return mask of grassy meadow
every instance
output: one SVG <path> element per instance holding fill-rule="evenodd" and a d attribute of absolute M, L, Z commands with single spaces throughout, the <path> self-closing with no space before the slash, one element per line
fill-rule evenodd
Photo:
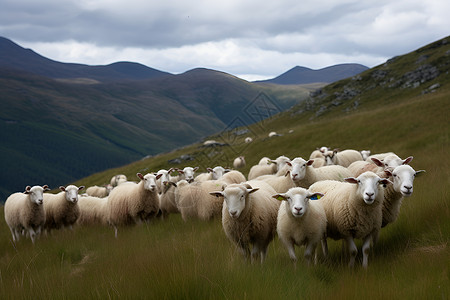
<path fill-rule="evenodd" d="M 340 111 L 332 111 L 312 120 L 313 112 L 295 115 L 288 112 L 248 128 L 255 141 L 249 145 L 242 142 L 246 135 L 235 137 L 223 133 L 215 138 L 233 142 L 231 146 L 218 148 L 201 148 L 198 144 L 92 175 L 74 184 L 87 186 L 107 183 L 113 174 L 124 173 L 133 181 L 137 172 L 148 172 L 171 167 L 166 161 L 189 153 L 197 159 L 176 166 L 212 167 L 216 165 L 231 166 L 233 157 L 244 154 L 248 163 L 244 173 L 263 156 L 274 158 L 280 155 L 308 157 L 315 148 L 326 145 L 340 148 L 369 149 L 374 153 L 393 151 L 403 158 L 412 155 L 415 159 L 410 163 L 416 170 L 425 169 L 425 173 L 416 179 L 413 196 L 404 200 L 399 219 L 381 231 L 379 242 L 371 251 L 368 270 L 362 270 L 360 255 L 355 269 L 349 269 L 341 255 L 341 242 L 329 241 L 330 255 L 315 266 L 307 267 L 300 258 L 296 268 L 290 261 L 287 251 L 276 237 L 270 245 L 267 260 L 263 265 L 246 263 L 222 232 L 220 220 L 182 222 L 180 215 L 172 215 L 166 219 L 119 230 L 119 237 L 115 240 L 113 228 L 104 227 L 75 227 L 74 231 L 66 230 L 54 232 L 51 236 L 41 236 L 34 246 L 28 238 L 14 245 L 0 208 L 0 299 L 88 299 L 92 298 L 219 299 L 446 299 L 450 299 L 450 210 L 449 133 L 450 91 L 448 83 L 433 93 L 422 95 L 417 88 L 405 97 L 379 99 L 360 106 L 357 111 L 345 114 Z M 277 131 L 284 136 L 266 139 L 269 131 Z M 303 248 L 297 249 L 297 257 L 302 258 Z"/>

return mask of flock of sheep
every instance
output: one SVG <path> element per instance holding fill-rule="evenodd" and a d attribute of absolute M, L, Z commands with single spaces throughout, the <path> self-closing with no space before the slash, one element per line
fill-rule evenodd
<path fill-rule="evenodd" d="M 121 226 L 131 225 L 157 218 L 164 219 L 171 214 L 180 213 L 183 220 L 195 219 L 208 220 L 221 217 L 224 234 L 241 251 L 245 258 L 264 262 L 269 244 L 277 234 L 291 258 L 296 263 L 295 246 L 305 246 L 304 256 L 307 264 L 317 261 L 317 249 L 320 241 L 324 257 L 328 254 L 327 238 L 342 240 L 350 257 L 349 266 L 354 266 L 358 250 L 353 239 L 362 239 L 363 268 L 367 268 L 370 247 L 377 242 L 380 230 L 397 219 L 403 198 L 412 195 L 414 177 L 424 170 L 416 171 L 409 165 L 413 157 L 402 159 L 392 152 L 374 155 L 367 151 L 346 150 L 340 151 L 323 147 L 312 152 L 308 160 L 298 157 L 291 159 L 283 155 L 273 160 L 264 156 L 257 165 L 252 166 L 246 178 L 240 171 L 226 169 L 220 166 L 207 168 L 207 172 L 194 176 L 199 167 L 173 168 L 143 175 L 138 173 L 138 182 L 128 181 L 125 175 L 114 176 L 107 187 L 88 187 L 85 194 L 78 194 L 85 187 L 70 185 L 62 188 L 59 194 L 44 193 L 49 186 L 27 186 L 24 192 L 11 194 L 5 202 L 5 219 L 10 229 L 14 243 L 18 241 L 21 235 L 28 235 L 33 243 L 43 230 L 47 231 L 76 225 L 109 225 L 114 228 L 116 237 Z M 235 169 L 245 166 L 245 159 L 239 156 L 234 163 Z"/>

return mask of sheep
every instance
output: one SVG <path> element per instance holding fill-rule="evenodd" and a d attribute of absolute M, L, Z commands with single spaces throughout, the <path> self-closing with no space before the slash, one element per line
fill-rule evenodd
<path fill-rule="evenodd" d="M 115 233 L 115 237 L 117 238 L 118 225 L 132 225 L 146 221 L 151 217 L 155 215 L 159 212 L 159 197 L 157 193 L 156 182 L 162 175 L 160 174 L 156 175 L 148 173 L 145 176 L 140 173 L 136 173 L 137 177 L 140 179 L 140 183 L 125 183 L 118 186 L 112 191 L 108 198 L 107 207 L 107 216 L 109 224 L 114 227 Z"/>
<path fill-rule="evenodd" d="M 259 254 L 261 263 L 263 263 L 266 257 L 268 244 L 272 241 L 276 231 L 277 214 L 279 206 L 279 202 L 272 198 L 272 193 L 265 189 L 255 188 L 245 183 L 233 184 L 223 186 L 221 190 L 211 192 L 210 194 L 224 199 L 222 213 L 222 226 L 228 239 L 236 245 L 247 260 L 250 255 L 250 247 L 252 247 L 251 252 L 251 260 L 253 263 Z"/>
<path fill-rule="evenodd" d="M 411 166 L 407 165 L 401 165 L 394 168 L 392 172 L 388 171 L 388 175 L 392 176 L 393 184 L 388 186 L 385 191 L 384 196 L 383 206 L 382 213 L 382 227 L 384 227 L 391 223 L 393 223 L 398 217 L 403 198 L 411 196 L 413 191 L 413 186 L 414 178 L 419 174 L 426 171 L 423 170 L 415 171 Z"/>
<path fill-rule="evenodd" d="M 102 187 L 98 186 L 91 186 L 86 189 L 86 194 L 89 196 L 97 197 L 100 198 L 107 197 L 113 188 L 113 185 L 109 184 L 107 185 Z"/>
<path fill-rule="evenodd" d="M 371 158 L 376 158 L 380 160 L 383 160 L 386 156 L 391 155 L 397 155 L 393 152 L 387 152 L 385 153 L 381 153 L 375 154 L 368 156 L 365 160 L 370 162 L 373 159 Z"/>
<path fill-rule="evenodd" d="M 170 182 L 170 174 L 173 170 L 173 168 L 171 168 L 168 170 L 162 169 L 158 170 L 158 172 L 154 175 L 158 175 L 161 174 L 161 175 L 156 181 L 157 186 L 157 190 L 158 194 L 162 194 L 163 190 L 165 189 L 165 185 L 169 182 Z"/>
<path fill-rule="evenodd" d="M 234 183 L 240 183 L 246 181 L 246 179 L 244 175 L 239 171 L 235 170 L 231 170 L 223 175 L 220 179 L 222 181 L 229 184 Z"/>
<path fill-rule="evenodd" d="M 233 167 L 236 169 L 244 168 L 246 165 L 245 159 L 244 156 L 240 156 L 236 158 L 235 159 L 233 163 Z"/>
<path fill-rule="evenodd" d="M 160 196 L 160 206 L 161 216 L 164 220 L 169 214 L 179 213 L 179 210 L 176 204 L 175 199 L 177 184 L 169 181 L 170 182 L 164 182 L 164 188 Z"/>
<path fill-rule="evenodd" d="M 108 198 L 106 197 L 101 198 L 92 196 L 80 196 L 78 201 L 78 205 L 80 210 L 80 214 L 76 224 L 83 225 L 89 225 L 87 226 L 96 225 L 107 225 L 107 213 L 106 209 Z"/>
<path fill-rule="evenodd" d="M 45 213 L 43 205 L 43 198 L 44 191 L 49 190 L 48 185 L 41 186 L 32 186 L 34 187 L 27 186 L 23 193 L 18 192 L 10 195 L 6 200 L 4 207 L 4 212 L 5 220 L 11 232 L 14 244 L 20 240 L 20 233 L 24 230 L 26 230 L 31 239 L 33 244 L 35 243 L 35 239 L 39 236 L 45 223 Z"/>
<path fill-rule="evenodd" d="M 223 199 L 217 198 L 210 195 L 209 193 L 222 187 L 226 182 L 219 180 L 211 180 L 200 182 L 194 182 L 190 184 L 187 181 L 183 180 L 178 183 L 177 191 L 175 197 L 175 201 L 179 211 L 180 211 L 182 218 L 185 222 L 191 219 L 210 220 L 221 215 Z"/>
<path fill-rule="evenodd" d="M 253 142 L 253 139 L 250 137 L 246 137 L 244 141 L 246 142 L 244 143 L 249 143 Z"/>
<path fill-rule="evenodd" d="M 189 182 L 189 183 L 194 181 L 195 177 L 194 176 L 195 172 L 200 168 L 198 167 L 186 167 L 182 169 L 183 170 L 176 168 L 177 169 L 172 169 L 172 171 L 176 171 L 180 174 L 176 176 L 169 176 L 169 180 L 176 183 L 177 182 L 184 179 L 185 180 Z"/>
<path fill-rule="evenodd" d="M 278 158 L 274 161 L 271 162 L 276 163 L 277 169 L 276 175 L 279 176 L 284 176 L 289 169 L 290 171 L 290 166 L 289 164 L 290 160 L 288 157 L 281 155 L 283 156 L 276 157 Z"/>
<path fill-rule="evenodd" d="M 357 252 L 357 248 L 353 239 L 363 239 L 363 244 L 362 248 L 363 254 L 363 261 L 362 266 L 367 269 L 368 263 L 368 256 L 372 241 L 376 241 L 382 224 L 382 209 L 384 194 L 384 190 L 383 186 L 392 183 L 387 179 L 383 179 L 372 172 L 365 172 L 356 178 L 352 177 L 346 178 L 344 182 L 329 180 L 319 181 L 310 186 L 309 191 L 314 192 L 320 192 L 326 194 L 321 199 L 327 218 L 327 237 L 337 240 L 342 239 L 346 242 L 350 256 L 349 266 L 353 268 Z"/>
<path fill-rule="evenodd" d="M 309 201 L 316 200 L 324 195 L 321 193 L 312 193 L 306 189 L 299 187 L 288 189 L 288 192 L 274 195 L 272 197 L 282 202 L 278 212 L 277 223 L 277 232 L 279 238 L 287 249 L 291 259 L 295 264 L 297 261 L 294 245 L 305 246 L 304 256 L 309 266 L 312 256 L 315 252 L 319 241 L 321 241 L 325 258 L 327 256 L 326 241 L 326 231 L 327 221 L 325 211 L 320 201 Z"/>
<path fill-rule="evenodd" d="M 248 179 L 250 180 L 255 179 L 262 176 L 275 174 L 278 176 L 284 176 L 289 169 L 289 167 L 287 164 L 291 160 L 287 157 L 282 155 L 276 158 L 278 159 L 272 160 L 269 159 L 269 163 L 273 164 L 272 165 L 261 167 L 263 166 L 253 166 L 250 170 L 248 175 Z"/>
<path fill-rule="evenodd" d="M 307 188 L 312 184 L 318 181 L 325 180 L 332 180 L 343 181 L 347 177 L 351 177 L 351 172 L 346 168 L 342 166 L 337 165 L 329 166 L 325 166 L 318 168 L 312 167 L 314 160 L 309 160 L 307 161 L 300 157 L 298 157 L 290 162 L 291 168 L 290 176 L 293 183 L 297 186 Z"/>
<path fill-rule="evenodd" d="M 269 138 L 277 136 L 279 136 L 281 135 L 276 132 L 273 131 L 269 133 L 268 136 Z"/>
<path fill-rule="evenodd" d="M 48 233 L 53 229 L 58 229 L 68 227 L 72 229 L 80 214 L 80 210 L 78 204 L 78 192 L 84 188 L 84 186 L 78 187 L 74 185 L 68 185 L 67 187 L 61 186 L 59 188 L 61 192 L 54 194 L 44 193 L 45 226 L 44 227 Z"/>
<path fill-rule="evenodd" d="M 248 174 L 248 179 L 251 180 L 263 175 L 275 174 L 277 171 L 277 164 L 272 162 L 274 161 L 269 158 L 265 157 L 263 157 L 259 162 L 258 164 L 251 167 Z"/>
<path fill-rule="evenodd" d="M 115 187 L 122 183 L 126 182 L 128 180 L 126 175 L 120 174 L 112 177 L 110 181 L 110 185 L 113 187 Z"/>
<path fill-rule="evenodd" d="M 360 152 L 362 157 L 364 161 L 367 160 L 368 157 L 370 156 L 371 152 L 370 150 L 361 150 Z"/>
<path fill-rule="evenodd" d="M 362 160 L 362 156 L 360 152 L 355 150 L 347 150 L 339 151 L 336 149 L 334 150 L 325 152 L 324 155 L 326 163 L 326 165 L 340 165 L 346 167 L 347 167 L 353 162 L 358 160 Z"/>
<path fill-rule="evenodd" d="M 396 155 L 388 155 L 382 160 L 375 158 L 371 158 L 371 162 L 367 161 L 356 161 L 349 165 L 348 169 L 352 174 L 353 177 L 356 177 L 363 173 L 367 171 L 371 171 L 377 174 L 384 172 L 385 169 L 393 170 L 396 167 L 404 164 L 408 164 L 412 161 L 413 157 L 411 156 L 403 160 Z"/>
<path fill-rule="evenodd" d="M 286 171 L 288 172 L 284 175 L 286 176 L 269 175 L 261 176 L 256 178 L 256 180 L 259 180 L 264 182 L 269 185 L 278 193 L 283 193 L 287 192 L 290 188 L 295 187 L 296 187 L 295 183 L 292 181 L 291 176 L 289 176 L 290 171 Z"/>
<path fill-rule="evenodd" d="M 207 173 L 205 173 L 199 174 L 196 178 L 195 176 L 195 181 L 196 181 L 217 180 L 221 178 L 224 174 L 230 171 L 229 169 L 226 169 L 220 166 L 217 166 L 213 168 L 207 168 Z"/>

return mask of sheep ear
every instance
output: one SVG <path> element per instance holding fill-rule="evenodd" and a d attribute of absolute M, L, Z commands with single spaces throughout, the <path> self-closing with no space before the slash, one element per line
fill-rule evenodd
<path fill-rule="evenodd" d="M 306 164 L 307 166 L 311 166 L 314 162 L 314 159 L 309 159 L 311 160 L 308 160 Z"/>
<path fill-rule="evenodd" d="M 214 192 L 210 192 L 209 194 L 216 197 L 223 197 L 223 192 L 221 191 L 216 191 Z"/>
<path fill-rule="evenodd" d="M 163 174 L 157 174 L 156 177 L 156 181 L 157 179 L 158 181 L 159 177 L 160 179 Z"/>
<path fill-rule="evenodd" d="M 410 156 L 404 160 L 402 164 L 404 165 L 408 164 L 413 160 L 413 156 Z"/>
<path fill-rule="evenodd" d="M 61 191 L 65 191 L 66 190 L 64 186 L 60 186 L 59 188 Z"/>
<path fill-rule="evenodd" d="M 49 186 L 48 185 L 44 185 L 43 187 L 44 191 L 46 191 L 50 190 Z"/>
<path fill-rule="evenodd" d="M 213 169 L 208 167 L 209 168 L 206 168 L 207 171 L 212 173 L 213 171 Z"/>
<path fill-rule="evenodd" d="M 249 194 L 253 193 L 259 190 L 259 188 L 254 188 L 246 190 L 248 191 L 248 195 Z"/>
<path fill-rule="evenodd" d="M 77 189 L 80 191 L 85 188 L 85 186 L 81 186 Z"/>
<path fill-rule="evenodd" d="M 174 185 L 172 186 L 177 187 L 177 184 L 174 182 L 170 181 L 166 184 L 170 185 Z"/>
<path fill-rule="evenodd" d="M 225 168 L 224 173 L 227 173 L 231 171 L 229 168 Z"/>
<path fill-rule="evenodd" d="M 136 174 L 139 179 L 144 180 L 144 176 L 140 173 L 138 173 Z"/>
<path fill-rule="evenodd" d="M 25 191 L 22 193 L 26 194 L 29 194 L 31 189 L 31 186 L 26 186 Z"/>
<path fill-rule="evenodd" d="M 392 176 L 392 172 L 390 170 L 386 169 L 385 168 L 384 173 L 385 173 L 387 177 L 391 177 Z"/>
<path fill-rule="evenodd" d="M 416 170 L 415 176 L 417 176 L 422 173 L 425 173 L 427 171 L 423 170 L 418 170 L 417 172 Z"/>
<path fill-rule="evenodd" d="M 198 165 L 197 167 L 194 167 L 193 170 L 195 172 L 199 169 Z"/>
<path fill-rule="evenodd" d="M 288 161 L 287 160 L 286 164 L 292 167 L 292 163 Z"/>
<path fill-rule="evenodd" d="M 375 158 L 371 158 L 371 159 L 375 165 L 379 166 L 380 167 L 384 167 L 383 161 L 382 163 L 379 159 Z"/>
<path fill-rule="evenodd" d="M 386 188 L 386 185 L 391 184 L 393 183 L 388 179 L 383 178 L 383 179 L 380 180 L 379 183 L 384 185 Z"/>
<path fill-rule="evenodd" d="M 287 200 L 287 196 L 286 198 L 285 194 L 278 194 L 274 195 L 271 197 L 279 201 L 283 201 Z"/>
<path fill-rule="evenodd" d="M 358 180 L 356 178 L 352 177 L 348 178 L 345 178 L 344 180 L 349 183 L 358 184 Z"/>
<path fill-rule="evenodd" d="M 313 193 L 309 196 L 306 197 L 309 198 L 311 200 L 318 200 L 325 195 L 323 193 L 315 192 L 317 193 Z"/>

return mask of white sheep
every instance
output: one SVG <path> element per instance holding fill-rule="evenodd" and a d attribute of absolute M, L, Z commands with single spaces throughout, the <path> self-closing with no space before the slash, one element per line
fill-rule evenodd
<path fill-rule="evenodd" d="M 276 133 L 278 132 L 273 131 L 269 133 L 268 136 L 269 138 L 277 136 L 280 136 L 280 134 Z"/>
<path fill-rule="evenodd" d="M 277 164 L 273 162 L 274 161 L 267 157 L 262 157 L 264 158 L 261 158 L 258 164 L 251 167 L 248 174 L 248 179 L 251 180 L 264 175 L 275 174 L 277 171 Z"/>
<path fill-rule="evenodd" d="M 251 258 L 252 262 L 260 255 L 261 264 L 265 260 L 268 245 L 272 241 L 276 231 L 277 214 L 279 206 L 279 202 L 272 198 L 272 193 L 265 189 L 254 188 L 248 184 L 243 183 L 241 184 L 233 184 L 222 187 L 222 190 L 211 192 L 211 194 L 224 199 L 222 214 L 222 225 L 225 233 L 229 240 L 235 244 L 247 259 L 250 255 L 250 247 L 252 247 L 251 252 Z"/>
<path fill-rule="evenodd" d="M 352 175 L 350 171 L 346 168 L 342 166 L 336 165 L 328 166 L 324 166 L 319 168 L 315 168 L 312 166 L 314 160 L 309 160 L 307 161 L 300 157 L 297 157 L 290 162 L 291 167 L 290 176 L 293 182 L 296 186 L 307 188 L 314 183 L 318 181 L 325 180 L 333 180 L 342 181 L 346 178 Z"/>
<path fill-rule="evenodd" d="M 250 137 L 246 137 L 244 141 L 246 142 L 244 143 L 249 143 L 253 142 L 253 139 Z"/>
<path fill-rule="evenodd" d="M 172 171 L 169 174 L 175 171 L 177 171 L 179 174 L 175 176 L 169 175 L 169 180 L 176 183 L 177 182 L 181 180 L 185 180 L 189 182 L 189 183 L 194 181 L 195 177 L 195 172 L 200 168 L 198 167 L 186 167 L 182 169 L 175 168 L 170 170 Z"/>
<path fill-rule="evenodd" d="M 210 195 L 210 192 L 218 190 L 226 183 L 220 180 L 211 180 L 200 182 L 195 182 L 189 184 L 184 179 L 177 184 L 177 189 L 175 197 L 175 201 L 178 208 L 184 221 L 187 221 L 191 219 L 210 220 L 221 215 L 223 199 L 217 198 Z"/>
<path fill-rule="evenodd" d="M 223 175 L 220 179 L 222 181 L 228 184 L 235 183 L 241 183 L 246 181 L 246 179 L 242 172 L 235 170 L 231 170 Z"/>
<path fill-rule="evenodd" d="M 351 150 L 351 149 L 340 151 L 336 149 L 334 150 L 325 152 L 324 154 L 326 165 L 340 165 L 342 166 L 347 167 L 353 162 L 358 160 L 362 160 L 362 156 L 360 152 L 355 150 Z"/>
<path fill-rule="evenodd" d="M 273 195 L 273 198 L 282 201 L 281 205 L 278 212 L 277 223 L 277 232 L 279 238 L 287 249 L 290 257 L 295 262 L 297 262 L 294 245 L 305 246 L 304 256 L 308 264 L 310 264 L 312 256 L 316 251 L 319 241 L 322 242 L 322 246 L 325 258 L 327 256 L 326 239 L 326 231 L 327 221 L 325 211 L 320 201 L 315 201 L 324 195 L 321 193 L 312 193 L 306 189 L 299 187 L 289 189 L 286 193 Z"/>
<path fill-rule="evenodd" d="M 389 224 L 395 221 L 398 217 L 403 198 L 411 196 L 413 192 L 413 186 L 414 178 L 419 174 L 426 171 L 423 170 L 415 171 L 411 166 L 407 165 L 401 165 L 394 168 L 390 174 L 392 177 L 393 184 L 388 186 L 387 187 L 384 194 L 382 227 L 384 227 Z"/>
<path fill-rule="evenodd" d="M 356 177 L 363 173 L 367 171 L 371 171 L 377 174 L 384 172 L 385 169 L 392 170 L 396 167 L 401 165 L 408 164 L 412 161 L 413 157 L 411 156 L 403 160 L 394 154 L 395 155 L 387 155 L 382 161 L 374 157 L 371 158 L 370 161 L 356 161 L 349 165 L 348 168 L 351 173 L 353 177 Z"/>
<path fill-rule="evenodd" d="M 374 154 L 369 156 L 364 160 L 369 161 L 373 160 L 372 159 L 372 158 L 376 158 L 380 160 L 383 160 L 386 156 L 391 155 L 397 155 L 393 152 L 385 152 L 387 153 L 382 153 Z"/>
<path fill-rule="evenodd" d="M 5 220 L 11 232 L 14 243 L 18 242 L 22 231 L 26 230 L 34 245 L 35 240 L 40 234 L 45 222 L 45 212 L 43 206 L 43 195 L 44 191 L 49 190 L 48 185 L 43 186 L 32 186 L 34 187 L 27 186 L 22 194 L 18 192 L 10 195 L 6 200 L 4 207 L 4 212 Z"/>
<path fill-rule="evenodd" d="M 240 156 L 236 158 L 235 158 L 233 162 L 233 167 L 236 169 L 242 168 L 246 166 L 246 162 L 244 156 Z"/>
<path fill-rule="evenodd" d="M 100 198 L 107 197 L 113 188 L 113 185 L 109 184 L 105 186 L 96 186 L 98 185 L 91 186 L 86 189 L 86 193 L 87 195 Z M 119 184 L 122 183 L 121 181 Z"/>
<path fill-rule="evenodd" d="M 292 180 L 290 175 L 289 177 L 290 171 L 287 171 L 285 176 L 270 175 L 266 175 L 258 177 L 254 180 L 259 180 L 264 182 L 269 185 L 278 193 L 283 193 L 287 192 L 290 188 L 295 187 L 296 187 L 295 183 Z"/>
<path fill-rule="evenodd" d="M 230 171 L 229 169 L 226 169 L 221 166 L 217 166 L 213 168 L 207 168 L 207 173 L 202 173 L 195 177 L 195 181 L 196 181 L 217 180 L 221 178 L 224 174 Z"/>
<path fill-rule="evenodd" d="M 68 227 L 71 229 L 76 222 L 80 214 L 80 210 L 78 204 L 78 192 L 84 188 L 84 186 L 78 187 L 74 185 L 68 185 L 67 187 L 61 186 L 58 188 L 62 191 L 54 195 L 49 193 L 44 194 L 44 204 L 45 216 L 46 216 L 44 228 L 49 232 L 53 229 L 58 229 Z"/>
<path fill-rule="evenodd" d="M 115 233 L 115 237 L 117 237 L 118 226 L 125 225 L 132 225 L 148 220 L 159 212 L 159 202 L 160 202 L 156 186 L 156 180 L 162 176 L 161 174 L 156 175 L 148 173 L 145 176 L 138 172 L 136 176 L 140 179 L 140 183 L 125 183 L 118 186 L 109 194 L 107 205 L 107 213 L 108 223 L 114 227 Z"/>
<path fill-rule="evenodd" d="M 107 225 L 107 212 L 106 210 L 108 198 L 106 197 L 101 198 L 92 196 L 80 196 L 78 200 L 78 205 L 80 210 L 80 214 L 76 224 L 82 225 L 86 225 L 90 226 L 95 225 Z"/>
<path fill-rule="evenodd" d="M 110 185 L 113 187 L 115 187 L 121 184 L 122 183 L 126 182 L 128 180 L 126 175 L 120 174 L 112 177 L 110 181 Z"/>
<path fill-rule="evenodd" d="M 310 186 L 309 190 L 312 192 L 320 192 L 326 194 L 321 199 L 327 218 L 327 237 L 337 240 L 342 239 L 346 242 L 350 256 L 349 266 L 353 268 L 357 252 L 357 248 L 353 239 L 363 239 L 363 244 L 362 248 L 363 256 L 363 267 L 367 269 L 368 263 L 368 257 L 371 243 L 376 241 L 382 224 L 382 209 L 384 194 L 384 186 L 392 182 L 387 179 L 383 179 L 372 172 L 366 172 L 355 178 L 345 178 L 346 182 L 342 182 L 330 180 L 320 181 Z"/>
<path fill-rule="evenodd" d="M 164 220 L 169 214 L 171 214 L 179 213 L 179 210 L 176 204 L 175 199 L 177 184 L 169 181 L 170 182 L 163 182 L 163 190 L 160 196 L 160 204 L 161 216 Z"/>
<path fill-rule="evenodd" d="M 360 152 L 363 159 L 364 160 L 368 160 L 366 159 L 370 156 L 371 152 L 370 150 L 361 150 Z"/>
<path fill-rule="evenodd" d="M 171 168 L 168 170 L 162 169 L 158 170 L 158 172 L 154 175 L 158 175 L 161 174 L 161 175 L 156 181 L 158 194 L 161 194 L 165 188 L 165 187 L 170 180 L 170 174 L 173 170 L 173 168 Z"/>

